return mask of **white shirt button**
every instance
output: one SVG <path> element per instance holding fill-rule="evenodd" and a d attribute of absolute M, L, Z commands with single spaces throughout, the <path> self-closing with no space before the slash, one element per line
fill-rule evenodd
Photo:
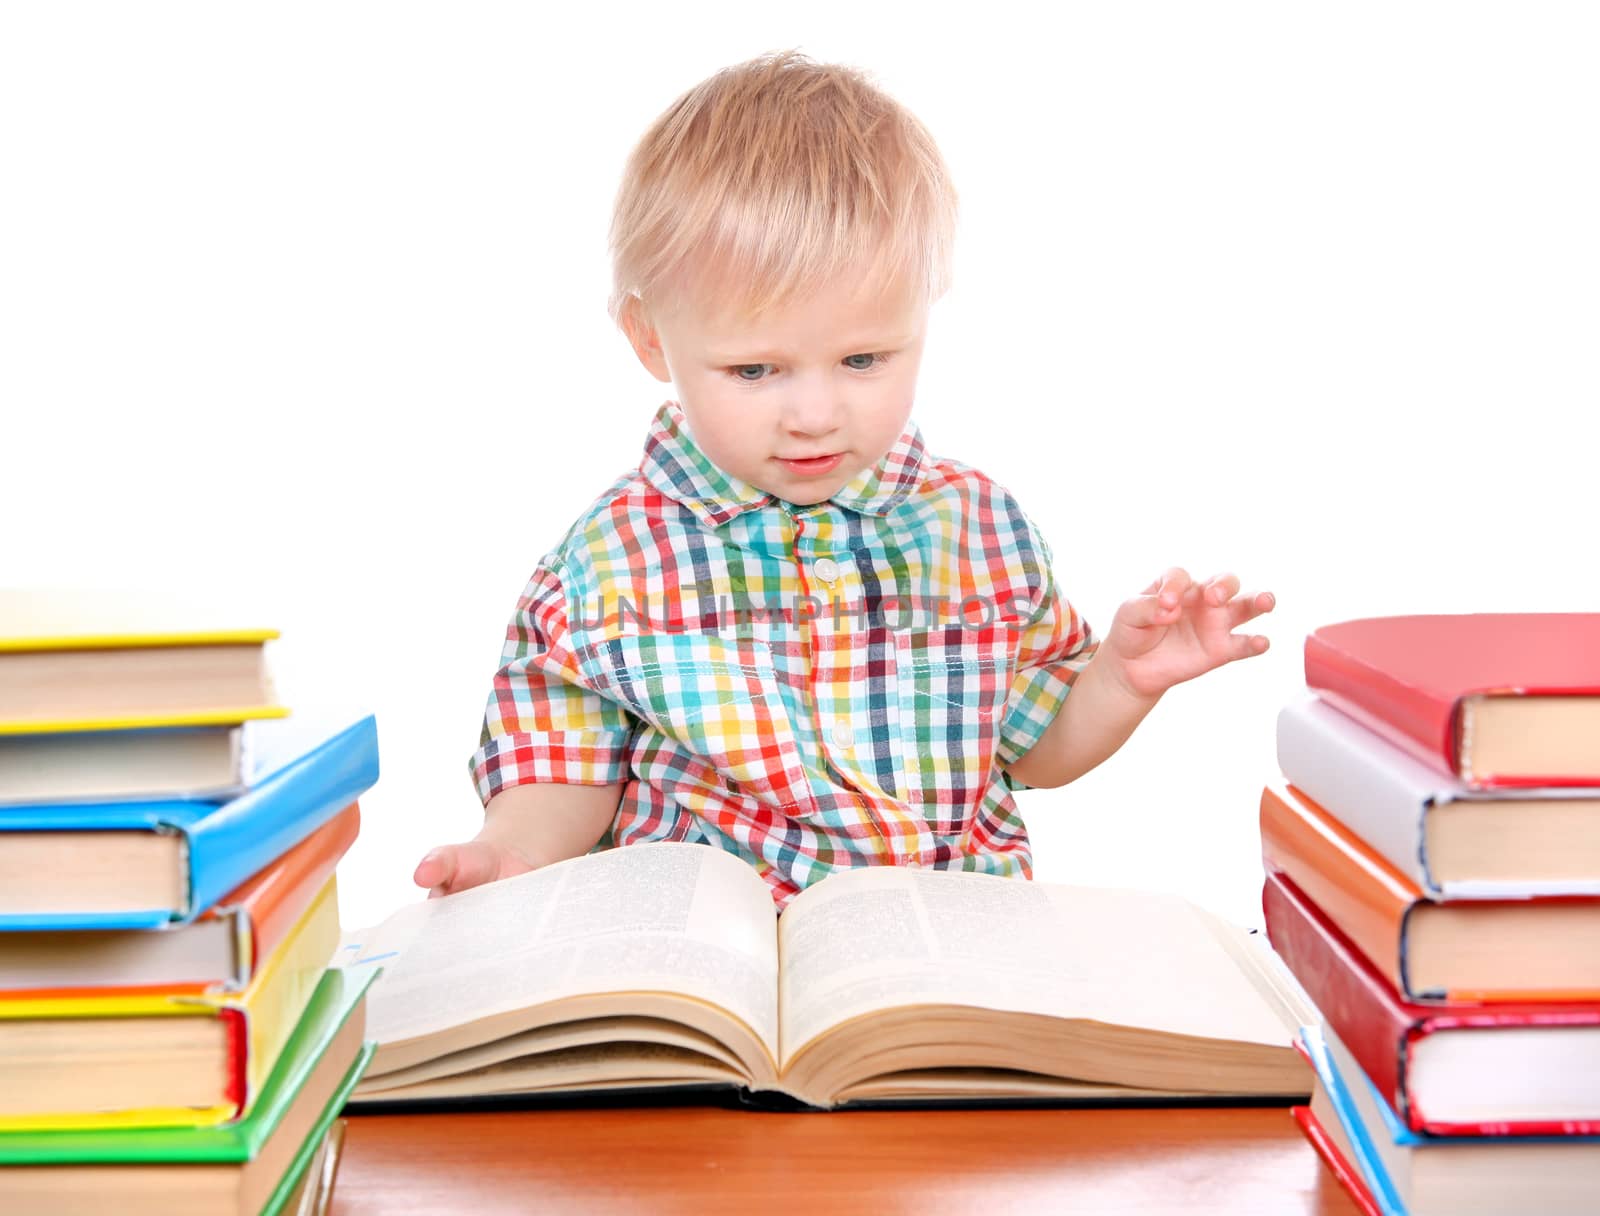
<path fill-rule="evenodd" d="M 830 558 L 824 557 L 818 559 L 814 564 L 813 571 L 817 578 L 825 583 L 832 584 L 838 578 L 840 571 L 838 563 Z"/>
<path fill-rule="evenodd" d="M 835 746 L 842 750 L 848 749 L 854 744 L 854 731 L 845 719 L 836 719 L 833 724 L 832 731 L 832 738 Z"/>

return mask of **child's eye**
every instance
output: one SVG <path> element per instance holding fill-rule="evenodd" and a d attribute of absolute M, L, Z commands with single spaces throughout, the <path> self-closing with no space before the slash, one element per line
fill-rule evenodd
<path fill-rule="evenodd" d="M 871 360 L 864 366 L 851 365 L 853 370 L 864 371 L 870 370 L 876 366 L 880 366 L 888 360 L 887 355 L 873 353 L 869 354 L 864 353 L 847 356 L 845 362 L 849 365 L 851 360 Z"/>
<path fill-rule="evenodd" d="M 862 372 L 869 371 L 886 363 L 889 359 L 889 355 L 878 353 L 861 353 L 845 356 L 842 361 L 853 370 Z M 767 378 L 766 371 L 774 365 L 768 364 L 734 365 L 727 370 L 733 377 L 743 383 L 756 384 Z M 858 360 L 868 361 L 863 365 L 851 362 Z M 752 376 L 745 373 L 757 373 Z"/>

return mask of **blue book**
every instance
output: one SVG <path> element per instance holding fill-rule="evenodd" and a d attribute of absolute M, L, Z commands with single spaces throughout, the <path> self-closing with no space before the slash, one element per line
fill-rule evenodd
<path fill-rule="evenodd" d="M 379 772 L 376 721 L 370 715 L 353 722 L 348 717 L 335 726 L 293 718 L 254 724 L 264 762 L 248 789 L 228 799 L 6 806 L 0 809 L 0 929 L 149 929 L 190 922 L 239 884 L 309 835 L 377 783 Z"/>
<path fill-rule="evenodd" d="M 1300 1034 L 1318 1080 L 1311 1111 L 1357 1169 L 1376 1208 L 1388 1216 L 1592 1216 L 1600 1190 L 1600 1136 L 1436 1136 L 1410 1131 L 1336 1036 L 1325 1027 L 1305 1027 Z"/>

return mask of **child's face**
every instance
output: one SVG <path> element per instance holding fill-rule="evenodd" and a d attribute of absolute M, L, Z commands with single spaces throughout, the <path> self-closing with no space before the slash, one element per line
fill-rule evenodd
<path fill-rule="evenodd" d="M 891 293 L 878 301 L 847 280 L 830 286 L 806 301 L 751 322 L 714 316 L 694 306 L 652 321 L 635 310 L 624 323 L 639 359 L 659 379 L 676 385 L 678 399 L 695 442 L 718 467 L 765 492 L 795 504 L 808 505 L 827 500 L 863 470 L 877 465 L 900 435 L 910 415 L 927 323 L 927 303 Z"/>

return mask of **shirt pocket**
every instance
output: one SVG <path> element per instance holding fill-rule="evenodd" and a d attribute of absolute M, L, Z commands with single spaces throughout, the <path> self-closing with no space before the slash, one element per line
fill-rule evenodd
<path fill-rule="evenodd" d="M 954 625 L 896 631 L 896 654 L 904 776 L 909 803 L 920 808 L 935 831 L 954 833 L 963 830 L 994 777 L 999 730 L 1007 708 L 1018 624 L 998 621 L 979 627 Z"/>
<path fill-rule="evenodd" d="M 814 808 L 807 774 L 782 694 L 770 645 L 757 639 L 692 633 L 650 632 L 599 637 L 586 645 L 584 659 L 609 695 L 659 733 L 716 770 L 720 784 L 796 816 Z"/>

